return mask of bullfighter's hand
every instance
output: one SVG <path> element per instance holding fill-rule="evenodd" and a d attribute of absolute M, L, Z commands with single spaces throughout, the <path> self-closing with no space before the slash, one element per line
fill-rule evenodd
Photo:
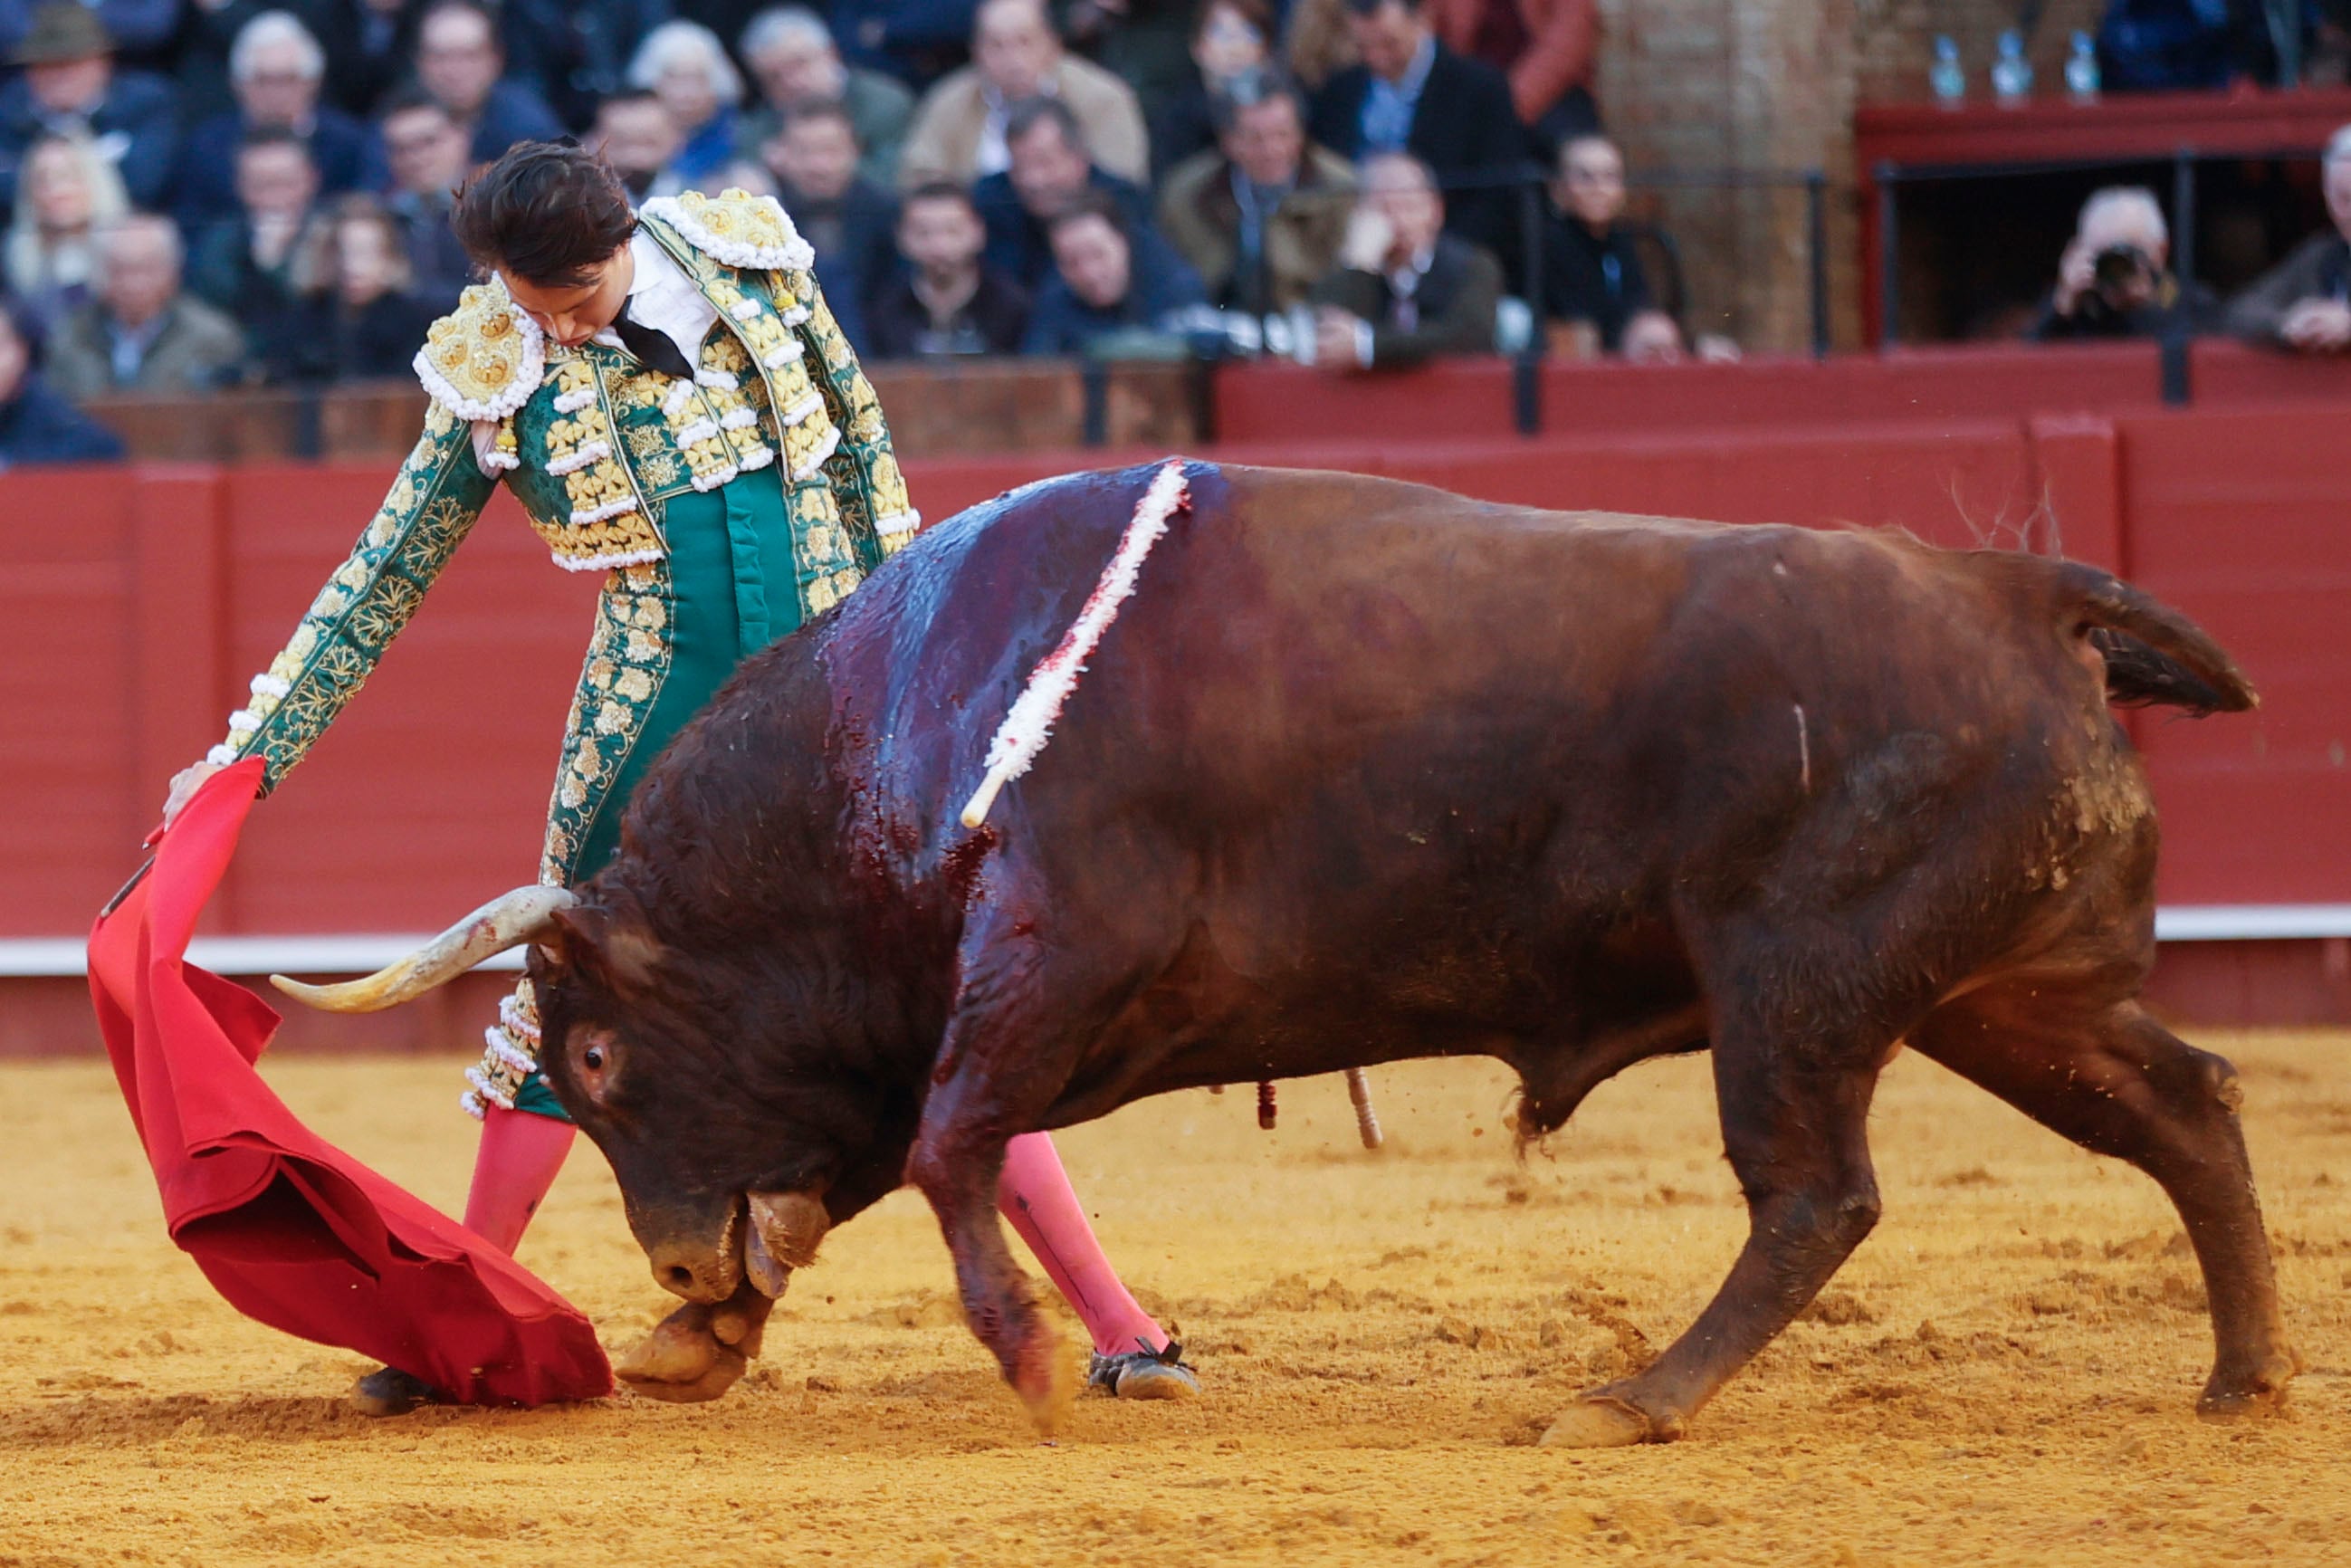
<path fill-rule="evenodd" d="M 208 762 L 199 762 L 183 769 L 172 777 L 162 812 L 163 821 L 167 828 L 172 824 L 185 806 L 205 781 L 221 770 L 218 766 Z"/>
<path fill-rule="evenodd" d="M 747 1286 L 726 1301 L 714 1305 L 689 1302 L 670 1314 L 614 1367 L 616 1375 L 641 1396 L 673 1402 L 705 1402 L 721 1397 L 746 1371 L 749 1358 L 758 1355 L 772 1300 Z"/>

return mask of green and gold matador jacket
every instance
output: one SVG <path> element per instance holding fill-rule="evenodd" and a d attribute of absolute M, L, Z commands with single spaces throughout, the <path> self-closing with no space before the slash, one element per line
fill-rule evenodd
<path fill-rule="evenodd" d="M 575 350 L 549 344 L 496 280 L 467 289 L 457 310 L 433 325 L 415 366 L 431 399 L 423 433 L 350 556 L 319 594 L 207 759 L 222 765 L 257 754 L 266 764 L 265 791 L 280 782 L 338 715 L 402 629 L 503 476 L 561 568 L 611 573 L 590 654 L 590 685 L 603 650 L 612 701 L 629 700 L 630 654 L 662 638 L 657 608 L 648 600 L 632 612 L 629 588 L 665 557 L 660 503 L 684 491 L 712 491 L 744 473 L 778 464 L 800 564 L 801 619 L 819 613 L 855 587 L 872 565 L 909 539 L 917 524 L 875 395 L 811 278 L 812 254 L 775 200 L 731 190 L 714 199 L 695 193 L 644 203 L 640 224 L 718 312 L 692 382 L 664 376 L 592 343 Z M 591 706 L 574 727 L 605 721 Z"/>
<path fill-rule="evenodd" d="M 671 377 L 593 341 L 573 349 L 549 344 L 496 280 L 467 290 L 455 312 L 433 325 L 414 364 L 430 397 L 423 434 L 348 559 L 333 574 L 207 758 L 217 764 L 260 757 L 266 791 L 282 781 L 362 685 L 504 479 L 561 568 L 606 574 L 552 792 L 541 862 L 542 882 L 568 883 L 590 844 L 611 838 L 604 809 L 683 715 L 664 708 L 664 691 L 699 700 L 700 683 L 673 684 L 683 600 L 664 519 L 724 513 L 731 537 L 737 504 L 782 521 L 792 556 L 789 588 L 768 575 L 761 591 L 796 594 L 797 604 L 773 603 L 775 626 L 800 625 L 849 592 L 918 527 L 876 397 L 811 277 L 812 254 L 774 199 L 734 192 L 645 202 L 639 225 L 714 311 L 690 379 Z M 492 1107 L 563 1116 L 536 1064 L 539 1028 L 528 978 L 503 1004 L 461 1103 L 477 1118 Z M 773 469 L 778 487 L 708 496 L 743 476 Z M 698 534 L 679 538 L 686 559 L 709 542 Z"/>

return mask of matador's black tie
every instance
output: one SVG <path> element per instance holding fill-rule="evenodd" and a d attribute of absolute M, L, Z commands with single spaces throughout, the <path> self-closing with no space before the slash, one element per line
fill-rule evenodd
<path fill-rule="evenodd" d="M 625 306 L 612 324 L 624 348 L 644 366 L 674 378 L 690 380 L 695 376 L 695 369 L 669 335 L 632 320 Z"/>

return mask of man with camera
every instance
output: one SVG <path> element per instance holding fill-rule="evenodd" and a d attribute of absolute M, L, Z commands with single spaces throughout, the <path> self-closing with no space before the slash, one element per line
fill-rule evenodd
<path fill-rule="evenodd" d="M 2168 270 L 2168 234 L 2162 208 L 2145 187 L 2109 187 L 2095 192 L 2083 206 L 2075 235 L 2061 256 L 2057 282 L 2025 334 L 2032 340 L 2046 341 L 2186 336 L 2200 330 L 2213 309 L 2210 293 L 2196 284 L 2184 285 Z"/>

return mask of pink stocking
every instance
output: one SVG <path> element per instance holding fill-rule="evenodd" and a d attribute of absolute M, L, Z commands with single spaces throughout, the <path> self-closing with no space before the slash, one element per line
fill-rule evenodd
<path fill-rule="evenodd" d="M 511 1255 L 559 1171 L 578 1130 L 571 1123 L 556 1118 L 493 1107 L 487 1106 L 465 1217 L 465 1227 Z"/>
<path fill-rule="evenodd" d="M 1039 1133 L 1015 1137 L 1008 1145 L 998 1192 L 998 1207 L 1088 1328 L 1096 1350 L 1109 1355 L 1166 1346 L 1167 1337 L 1128 1292 L 1102 1250 L 1048 1134 Z"/>

